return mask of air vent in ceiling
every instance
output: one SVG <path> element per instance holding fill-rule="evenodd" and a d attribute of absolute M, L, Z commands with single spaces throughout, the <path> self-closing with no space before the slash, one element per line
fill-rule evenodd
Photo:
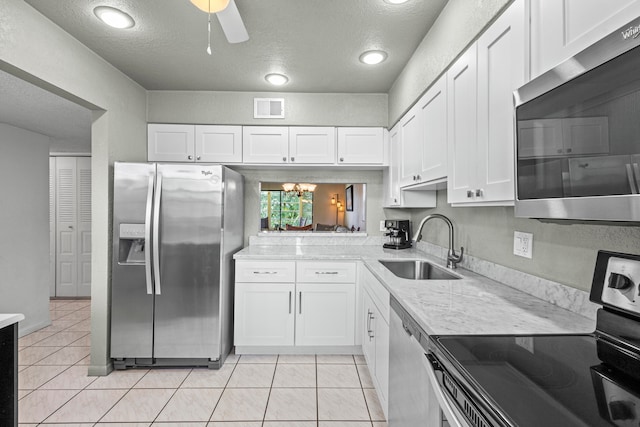
<path fill-rule="evenodd" d="M 284 118 L 284 98 L 254 98 L 254 118 Z"/>

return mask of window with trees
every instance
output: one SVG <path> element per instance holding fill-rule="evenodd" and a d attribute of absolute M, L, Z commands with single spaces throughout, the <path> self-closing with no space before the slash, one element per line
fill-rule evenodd
<path fill-rule="evenodd" d="M 260 215 L 261 217 L 261 229 L 278 230 L 285 230 L 287 225 L 297 227 L 309 225 L 313 224 L 313 192 L 304 192 L 300 195 L 296 192 L 287 192 L 280 190 L 261 191 Z"/>

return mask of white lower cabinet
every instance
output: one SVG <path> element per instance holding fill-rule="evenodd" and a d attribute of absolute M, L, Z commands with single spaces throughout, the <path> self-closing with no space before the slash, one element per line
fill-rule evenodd
<path fill-rule="evenodd" d="M 252 347 L 261 346 L 280 347 L 355 346 L 356 294 L 356 264 L 352 262 L 330 261 L 242 261 L 236 261 L 234 344 L 241 347 Z"/>
<path fill-rule="evenodd" d="M 362 343 L 363 352 L 373 382 L 381 404 L 386 417 L 388 406 L 389 371 L 389 293 L 383 286 L 363 265 L 361 269 L 362 305 L 361 317 L 363 330 Z"/>

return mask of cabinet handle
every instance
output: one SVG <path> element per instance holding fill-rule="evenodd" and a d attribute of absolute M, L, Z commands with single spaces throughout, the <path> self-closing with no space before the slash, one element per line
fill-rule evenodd
<path fill-rule="evenodd" d="M 483 193 L 483 189 L 476 189 L 475 192 L 475 196 L 478 197 L 483 197 L 484 191 Z"/>
<path fill-rule="evenodd" d="M 291 161 L 294 162 L 295 160 L 295 158 L 293 157 L 291 157 Z"/>
<path fill-rule="evenodd" d="M 197 156 L 196 160 L 201 160 L 201 156 Z"/>
<path fill-rule="evenodd" d="M 192 155 L 188 155 L 188 160 L 192 160 L 193 158 L 193 156 Z"/>
<path fill-rule="evenodd" d="M 340 273 L 336 271 L 335 271 L 316 271 L 315 274 L 318 275 L 336 275 Z"/>
<path fill-rule="evenodd" d="M 275 271 L 253 271 L 253 274 L 260 275 L 270 275 L 277 274 L 277 272 Z"/>
<path fill-rule="evenodd" d="M 412 177 L 413 182 L 414 181 L 416 180 L 416 176 L 414 174 Z"/>
<path fill-rule="evenodd" d="M 340 157 L 339 161 L 342 162 L 344 162 L 344 158 L 342 157 Z"/>
<path fill-rule="evenodd" d="M 396 202 L 397 204 L 397 199 L 396 198 L 393 199 L 395 204 Z"/>
<path fill-rule="evenodd" d="M 299 292 L 299 314 L 302 314 L 302 292 Z"/>
<path fill-rule="evenodd" d="M 561 149 L 557 149 L 557 153 L 560 154 L 564 151 Z"/>
<path fill-rule="evenodd" d="M 287 158 L 285 157 L 282 158 L 284 163 L 285 162 L 287 161 Z"/>
<path fill-rule="evenodd" d="M 572 151 L 571 147 L 570 149 L 569 147 L 566 151 L 567 153 L 571 153 Z"/>
<path fill-rule="evenodd" d="M 475 194 L 474 191 L 470 190 L 467 190 L 467 198 L 472 198 L 474 195 Z"/>
<path fill-rule="evenodd" d="M 290 291 L 289 294 L 289 314 L 293 313 L 292 312 L 292 291 Z"/>
<path fill-rule="evenodd" d="M 420 181 L 421 180 L 421 176 L 419 175 L 417 175 L 416 178 L 417 181 Z"/>

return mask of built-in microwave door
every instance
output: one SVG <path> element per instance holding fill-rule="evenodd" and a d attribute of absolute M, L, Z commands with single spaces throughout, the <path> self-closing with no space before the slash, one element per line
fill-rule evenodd
<path fill-rule="evenodd" d="M 603 196 L 634 194 L 639 194 L 633 172 L 631 156 L 627 155 L 614 155 L 612 156 L 584 157 L 573 158 L 569 159 L 569 174 L 571 189 L 571 196 L 576 197 Z"/>

